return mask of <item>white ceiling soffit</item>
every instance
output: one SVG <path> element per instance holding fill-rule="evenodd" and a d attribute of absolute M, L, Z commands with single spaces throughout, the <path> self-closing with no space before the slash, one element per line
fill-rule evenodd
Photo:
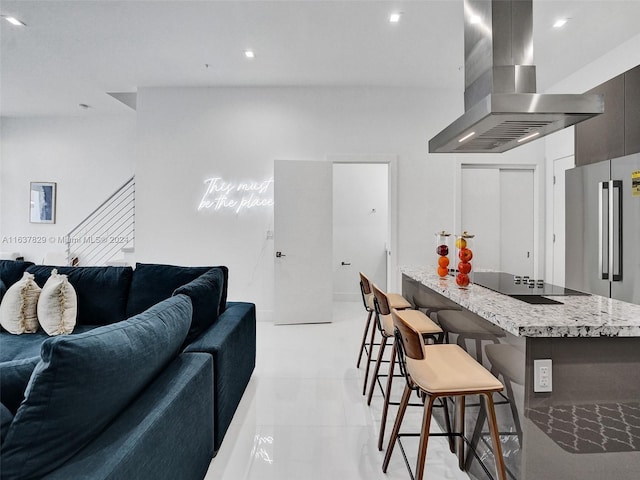
<path fill-rule="evenodd" d="M 0 13 L 21 19 L 27 27 L 15 27 L 0 21 L 0 116 L 115 114 L 130 111 L 128 102 L 115 102 L 105 92 L 133 92 L 143 87 L 210 86 L 370 86 L 419 87 L 464 90 L 463 0 L 368 1 L 203 1 L 31 0 L 1 0 Z M 542 91 L 638 33 L 640 0 L 534 0 L 534 61 L 537 67 L 538 91 Z M 563 30 L 551 28 L 558 15 L 571 18 Z M 393 10 L 403 11 L 399 24 L 391 24 L 388 19 Z M 256 57 L 250 60 L 243 55 L 246 49 L 254 49 Z M 89 110 L 78 108 L 79 103 L 92 106 Z"/>
<path fill-rule="evenodd" d="M 138 109 L 137 108 L 137 92 L 106 92 L 111 96 L 129 107 L 134 110 Z"/>

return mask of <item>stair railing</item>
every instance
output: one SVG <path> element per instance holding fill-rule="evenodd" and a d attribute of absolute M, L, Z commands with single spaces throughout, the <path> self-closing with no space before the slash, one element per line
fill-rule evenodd
<path fill-rule="evenodd" d="M 126 249 L 130 249 L 134 246 L 135 238 L 135 177 L 131 177 L 128 181 L 119 188 L 108 198 L 67 234 L 65 240 L 68 265 L 104 265 Z"/>

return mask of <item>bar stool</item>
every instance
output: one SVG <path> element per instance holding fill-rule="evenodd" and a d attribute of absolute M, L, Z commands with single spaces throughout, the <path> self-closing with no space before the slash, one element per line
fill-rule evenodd
<path fill-rule="evenodd" d="M 522 450 L 522 429 L 515 396 L 513 388 L 514 385 L 524 386 L 525 370 L 525 351 L 509 344 L 491 344 L 486 346 L 485 351 L 487 359 L 491 365 L 491 373 L 498 378 L 502 377 L 503 384 L 505 388 L 506 394 L 500 393 L 504 400 L 495 402 L 495 406 L 502 405 L 509 405 L 513 419 L 513 429 L 499 434 L 506 436 L 516 436 L 518 440 L 517 448 Z M 483 434 L 482 429 L 486 416 L 484 410 L 480 410 L 474 430 L 470 440 L 471 445 L 475 445 L 479 443 Z M 514 448 L 514 446 L 508 442 L 504 444 L 509 448 Z M 469 466 L 471 459 L 467 457 L 466 468 Z"/>
<path fill-rule="evenodd" d="M 359 352 L 357 363 L 357 368 L 359 368 L 364 351 L 367 347 L 371 348 L 371 344 L 366 341 L 367 336 L 371 323 L 372 316 L 374 312 L 373 297 L 373 293 L 371 290 L 370 283 L 366 276 L 360 271 L 360 287 L 363 304 L 365 309 L 368 314 Z"/>
<path fill-rule="evenodd" d="M 394 338 L 394 325 L 393 316 L 398 310 L 392 307 L 389 296 L 374 284 L 372 288 L 374 295 L 374 304 L 377 322 L 382 338 L 368 396 L 367 405 L 371 404 L 374 388 L 379 375 L 379 371 L 387 341 Z M 435 342 L 441 342 L 444 334 L 443 330 L 422 312 L 418 310 L 407 309 L 403 310 L 405 320 L 411 324 L 422 336 Z M 393 342 L 386 387 L 384 393 L 384 399 L 378 445 L 378 449 L 382 450 L 385 429 L 395 365 L 396 353 L 396 343 Z"/>
<path fill-rule="evenodd" d="M 499 343 L 498 338 L 506 336 L 504 330 L 490 323 L 469 310 L 442 310 L 437 312 L 437 321 L 445 332 L 445 343 L 450 343 L 450 334 L 457 335 L 456 343 L 473 356 L 466 341 L 470 341 L 475 350 L 475 359 L 481 364 L 483 364 L 483 342 Z"/>
<path fill-rule="evenodd" d="M 487 358 L 491 365 L 491 372 L 498 378 L 502 377 L 506 392 L 506 398 L 510 407 L 513 419 L 513 425 L 520 447 L 522 446 L 522 429 L 513 387 L 516 385 L 522 387 L 524 386 L 525 378 L 525 355 L 524 350 L 509 344 L 494 344 L 487 345 L 485 350 Z"/>
<path fill-rule="evenodd" d="M 435 313 L 436 314 L 442 310 L 462 310 L 462 306 L 438 293 L 430 289 L 425 288 L 421 288 L 413 294 L 412 301 L 416 309 L 424 310 L 427 316 L 430 316 Z"/>
<path fill-rule="evenodd" d="M 363 395 L 366 395 L 366 390 L 371 362 L 375 360 L 372 359 L 376 328 L 371 325 L 372 316 L 375 311 L 374 296 L 372 289 L 372 284 L 368 278 L 360 271 L 360 285 L 363 302 L 365 308 L 368 313 L 367 320 L 363 334 L 357 365 L 357 368 L 359 368 L 362 356 L 365 349 L 368 345 L 367 360 L 367 365 L 365 371 L 363 390 Z M 399 294 L 395 293 L 389 293 L 388 297 L 390 304 L 398 310 L 412 308 L 412 304 Z M 371 327 L 371 333 L 369 342 L 366 342 L 367 333 Z"/>
<path fill-rule="evenodd" d="M 460 468 L 464 468 L 464 407 L 466 395 L 480 395 L 484 396 L 498 479 L 507 480 L 492 394 L 503 390 L 503 384 L 458 345 L 444 344 L 425 345 L 422 335 L 405 319 L 405 312 L 399 311 L 395 315 L 396 340 L 399 356 L 399 363 L 406 380 L 406 384 L 382 467 L 383 473 L 387 471 L 395 444 L 399 437 L 399 432 L 411 392 L 415 390 L 425 396 L 424 412 L 421 430 L 418 456 L 415 476 L 416 480 L 423 479 L 433 404 L 438 397 L 456 397 L 457 402 L 456 421 L 457 454 Z"/>

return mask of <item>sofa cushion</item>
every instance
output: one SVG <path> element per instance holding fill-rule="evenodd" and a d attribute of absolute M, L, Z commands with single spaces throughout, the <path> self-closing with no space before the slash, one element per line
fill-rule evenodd
<path fill-rule="evenodd" d="M 68 280 L 66 275 L 59 274 L 57 270 L 53 269 L 49 278 L 43 287 L 38 300 L 37 309 L 38 321 L 43 330 L 49 335 L 68 334 L 72 332 L 76 323 L 77 307 L 77 298 L 75 290 Z"/>
<path fill-rule="evenodd" d="M 37 331 L 39 327 L 37 316 L 37 306 L 38 300 L 41 290 L 34 280 L 34 276 L 24 271 L 22 279 L 12 285 L 4 295 L 0 304 L 0 323 L 5 330 L 13 334 L 33 333 Z"/>
<path fill-rule="evenodd" d="M 222 294 L 224 279 L 222 271 L 217 268 L 213 268 L 187 284 L 180 287 L 174 291 L 173 295 L 184 294 L 190 297 L 192 304 L 193 312 L 190 329 L 185 341 L 185 345 L 190 343 L 217 320 L 219 315 L 219 306 Z"/>
<path fill-rule="evenodd" d="M 25 393 L 25 398 L 19 408 L 7 433 L 2 452 L 2 480 L 14 480 L 26 478 L 38 478 L 61 465 L 101 433 L 110 422 L 128 406 L 177 354 L 188 331 L 192 311 L 189 297 L 178 295 L 160 303 L 136 317 L 114 324 L 97 328 L 83 334 L 59 336 L 47 339 L 42 346 L 41 360 L 35 368 Z"/>
<path fill-rule="evenodd" d="M 14 414 L 15 414 L 24 397 L 24 393 L 32 373 L 35 367 L 40 360 L 40 355 L 29 358 L 5 362 L 0 363 L 0 402 L 4 405 Z"/>
<path fill-rule="evenodd" d="M 176 289 L 192 281 L 212 268 L 216 268 L 222 271 L 224 280 L 219 310 L 221 314 L 226 309 L 226 301 L 228 277 L 228 268 L 223 266 L 215 267 L 187 267 L 159 264 L 152 264 L 136 263 L 127 306 L 127 317 L 132 316 L 141 312 L 158 302 L 171 296 Z"/>
<path fill-rule="evenodd" d="M 27 270 L 35 275 L 35 281 L 42 287 L 48 279 L 53 269 L 57 269 L 60 274 L 67 275 L 69 283 L 73 286 L 76 292 L 78 305 L 77 312 L 77 324 L 98 325 L 106 325 L 127 319 L 126 310 L 127 300 L 133 272 L 132 267 L 118 267 L 114 266 L 102 267 L 65 267 L 43 266 L 31 266 Z"/>
<path fill-rule="evenodd" d="M 11 412 L 4 404 L 0 403 L 0 446 L 4 441 L 5 437 L 9 427 L 13 419 L 13 415 Z"/>
<path fill-rule="evenodd" d="M 6 287 L 9 288 L 13 284 L 22 278 L 23 274 L 26 269 L 35 263 L 30 262 L 11 260 L 0 260 L 0 279 L 4 282 Z"/>

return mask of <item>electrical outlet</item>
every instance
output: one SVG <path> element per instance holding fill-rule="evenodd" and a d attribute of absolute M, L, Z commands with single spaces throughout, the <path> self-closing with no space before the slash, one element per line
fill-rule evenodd
<path fill-rule="evenodd" d="M 534 362 L 534 392 L 552 392 L 552 359 L 536 359 Z"/>

